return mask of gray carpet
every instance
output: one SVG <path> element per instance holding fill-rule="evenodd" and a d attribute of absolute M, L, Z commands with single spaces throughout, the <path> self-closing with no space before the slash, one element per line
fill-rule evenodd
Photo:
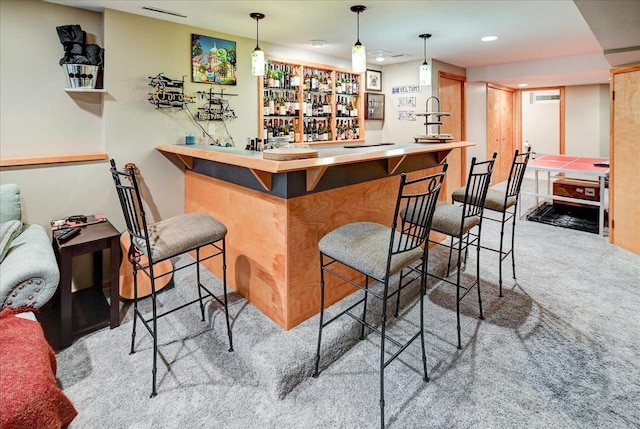
<path fill-rule="evenodd" d="M 423 383 L 419 342 L 413 344 L 385 371 L 386 423 L 388 428 L 514 428 L 518 427 L 609 428 L 640 428 L 640 257 L 609 244 L 606 237 L 524 221 L 517 224 L 517 282 L 513 280 L 509 260 L 504 268 L 505 296 L 498 299 L 497 254 L 481 252 L 482 289 L 485 319 L 479 321 L 477 296 L 474 290 L 462 303 L 462 350 L 456 350 L 454 287 L 431 280 L 425 300 L 427 357 L 430 383 Z M 137 353 L 130 356 L 131 310 L 117 330 L 104 329 L 82 338 L 58 354 L 58 379 L 79 413 L 70 428 L 189 428 L 212 427 L 235 428 L 362 428 L 379 426 L 379 337 L 372 333 L 362 342 L 348 317 L 324 329 L 322 371 L 318 379 L 311 378 L 317 335 L 317 316 L 289 331 L 283 331 L 239 296 L 230 296 L 235 351 L 229 354 L 224 317 L 218 305 L 208 304 L 206 322 L 201 322 L 197 305 L 168 316 L 159 322 L 161 358 L 158 373 L 158 396 L 151 400 L 151 339 L 142 328 L 136 340 Z M 418 318 L 417 289 L 412 287 L 404 296 L 400 319 L 390 326 L 397 336 L 416 331 Z M 176 287 L 159 295 L 161 306 L 170 306 L 196 292 L 188 282 L 194 275 L 189 268 L 176 278 Z M 485 223 L 483 244 L 497 244 L 498 223 Z M 430 256 L 434 269 L 442 270 L 446 252 L 434 250 Z M 220 291 L 219 281 L 206 272 L 204 283 Z M 467 273 L 475 273 L 475 252 L 468 257 Z"/>

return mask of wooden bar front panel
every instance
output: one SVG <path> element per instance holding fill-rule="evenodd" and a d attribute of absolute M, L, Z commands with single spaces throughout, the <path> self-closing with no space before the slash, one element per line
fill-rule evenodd
<path fill-rule="evenodd" d="M 227 226 L 227 280 L 229 285 L 284 329 L 290 329 L 319 312 L 319 287 L 320 279 L 318 241 L 326 233 L 349 222 L 368 221 L 390 225 L 399 184 L 399 175 L 289 199 L 275 197 L 187 170 L 185 174 L 186 212 L 205 212 L 214 216 Z M 327 278 L 326 306 L 330 305 L 352 292 L 354 288 L 333 278 Z M 214 259 L 204 263 L 215 275 L 221 278 L 220 262 Z M 409 178 L 437 171 L 433 169 L 409 173 Z"/>

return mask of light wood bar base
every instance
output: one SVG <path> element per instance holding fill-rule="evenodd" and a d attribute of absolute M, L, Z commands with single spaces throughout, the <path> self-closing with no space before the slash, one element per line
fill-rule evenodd
<path fill-rule="evenodd" d="M 196 156 L 192 165 L 193 171 L 185 170 L 185 212 L 205 212 L 217 218 L 227 226 L 226 259 L 228 284 L 285 330 L 291 329 L 319 312 L 320 278 L 318 242 L 323 235 L 336 228 L 349 222 L 366 221 L 391 224 L 402 168 L 387 171 L 388 156 L 381 156 L 375 162 L 384 166 L 382 177 L 373 179 L 347 180 L 345 185 L 335 184 L 337 175 L 361 174 L 362 166 L 355 160 L 352 167 L 326 167 L 330 170 L 317 181 L 319 186 L 312 192 L 306 191 L 308 184 L 302 184 L 292 191 L 295 186 L 288 184 L 288 196 L 276 195 L 257 184 L 253 187 L 234 183 L 222 178 L 211 177 L 225 168 L 224 164 L 207 165 L 213 160 L 199 160 Z M 407 163 L 409 178 L 441 170 L 438 165 L 452 148 L 424 147 L 417 158 Z M 330 305 L 354 291 L 352 286 L 332 278 L 326 284 L 326 306 Z M 204 264 L 220 279 L 222 274 L 219 264 Z M 288 182 L 309 179 L 308 174 L 287 177 Z M 281 173 L 290 175 L 306 171 L 312 166 L 306 166 L 295 172 Z M 375 164 L 367 165 L 364 170 L 376 169 Z M 466 142 L 458 142 L 460 147 L 472 145 Z M 160 150 L 168 155 L 165 144 Z M 331 168 L 341 168 L 338 174 Z"/>

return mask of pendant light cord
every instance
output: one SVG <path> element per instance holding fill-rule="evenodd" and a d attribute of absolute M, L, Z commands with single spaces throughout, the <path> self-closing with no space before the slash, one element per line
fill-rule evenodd
<path fill-rule="evenodd" d="M 256 17 L 256 48 L 259 48 L 259 18 Z"/>

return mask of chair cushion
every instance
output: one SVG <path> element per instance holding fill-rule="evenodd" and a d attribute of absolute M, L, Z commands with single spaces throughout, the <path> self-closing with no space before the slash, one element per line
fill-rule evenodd
<path fill-rule="evenodd" d="M 2 262 L 9 250 L 14 239 L 21 233 L 22 227 L 22 222 L 18 220 L 10 220 L 0 224 L 0 262 Z"/>
<path fill-rule="evenodd" d="M 505 195 L 506 191 L 497 189 L 493 186 L 488 189 L 484 207 L 487 209 L 502 212 L 512 206 L 516 203 L 516 197 L 509 197 L 505 206 Z M 454 201 L 462 203 L 464 199 L 466 188 L 462 187 L 452 193 L 452 198 Z"/>
<path fill-rule="evenodd" d="M 502 212 L 511 207 L 516 203 L 516 196 L 508 197 L 505 204 L 505 200 L 506 190 L 500 190 L 490 187 L 488 190 L 486 199 L 484 207 L 491 210 Z"/>
<path fill-rule="evenodd" d="M 432 230 L 449 235 L 449 236 L 460 237 L 461 225 L 463 221 L 463 206 L 437 201 L 436 208 L 433 216 L 432 225 Z M 464 219 L 463 233 L 468 231 L 472 228 L 480 223 L 480 216 L 472 216 Z"/>
<path fill-rule="evenodd" d="M 211 216 L 201 213 L 188 213 L 172 217 L 148 226 L 149 238 L 153 261 L 161 261 L 218 241 L 226 236 L 227 230 L 225 225 Z M 146 247 L 144 241 L 135 238 L 135 245 L 142 253 L 146 254 Z"/>
<path fill-rule="evenodd" d="M 328 256 L 352 267 L 366 275 L 382 281 L 385 279 L 386 269 L 389 251 L 389 246 L 391 230 L 389 227 L 369 222 L 358 222 L 344 225 L 326 234 L 318 243 L 319 250 Z M 421 259 L 423 255 L 423 249 L 419 247 L 393 256 L 389 276 L 410 264 Z M 400 234 L 396 234 L 394 239 L 400 239 Z"/>

